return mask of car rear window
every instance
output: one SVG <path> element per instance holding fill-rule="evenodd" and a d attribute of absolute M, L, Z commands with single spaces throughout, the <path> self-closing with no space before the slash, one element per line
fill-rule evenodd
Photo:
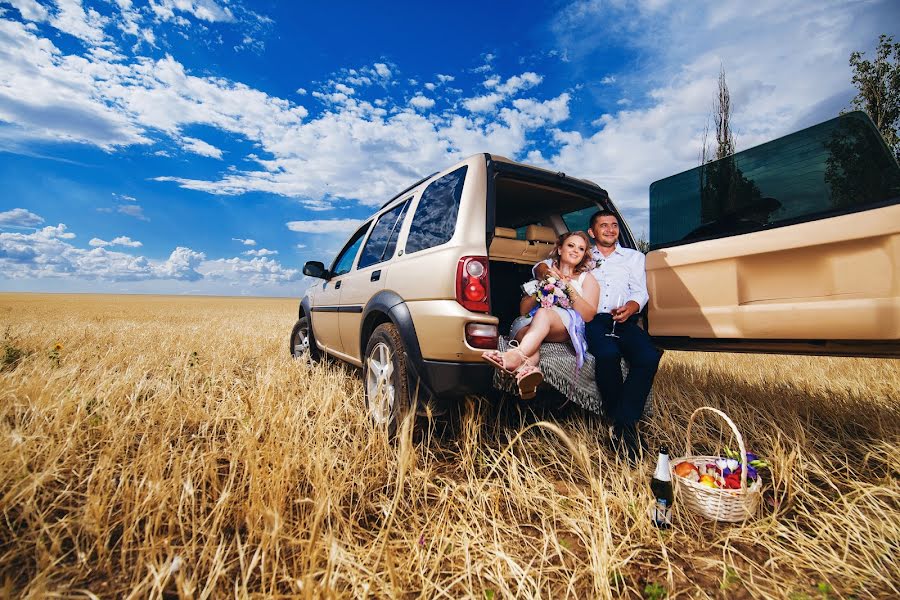
<path fill-rule="evenodd" d="M 461 197 L 468 166 L 464 166 L 433 181 L 423 192 L 412 220 L 405 248 L 407 254 L 446 243 L 454 234 Z"/>
<path fill-rule="evenodd" d="M 900 169 L 871 121 L 864 113 L 856 111 L 722 159 L 653 183 L 650 188 L 650 227 L 651 249 L 744 233 L 862 210 L 893 201 L 900 197 Z"/>

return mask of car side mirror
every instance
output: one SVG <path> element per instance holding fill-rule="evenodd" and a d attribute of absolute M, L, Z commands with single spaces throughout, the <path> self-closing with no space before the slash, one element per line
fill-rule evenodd
<path fill-rule="evenodd" d="M 303 274 L 310 277 L 329 280 L 331 277 L 330 271 L 326 270 L 323 263 L 318 261 L 308 261 L 303 268 Z"/>

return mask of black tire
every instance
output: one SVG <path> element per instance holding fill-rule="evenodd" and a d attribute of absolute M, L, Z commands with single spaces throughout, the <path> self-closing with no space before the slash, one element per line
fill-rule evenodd
<path fill-rule="evenodd" d="M 303 358 L 310 360 L 312 362 L 317 362 L 321 359 L 321 354 L 316 345 L 309 319 L 306 315 L 297 320 L 291 332 L 289 348 L 292 357 L 296 359 Z"/>
<path fill-rule="evenodd" d="M 408 376 L 406 358 L 401 338 L 395 325 L 391 323 L 383 323 L 374 330 L 367 343 L 363 361 L 363 380 L 366 409 L 369 416 L 376 425 L 383 428 L 391 436 L 396 434 L 404 419 L 411 409 L 408 385 Z"/>

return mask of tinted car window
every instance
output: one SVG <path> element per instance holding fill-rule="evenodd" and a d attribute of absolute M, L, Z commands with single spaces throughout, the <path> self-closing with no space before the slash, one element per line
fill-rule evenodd
<path fill-rule="evenodd" d="M 562 218 L 566 225 L 569 231 L 582 231 L 587 232 L 589 228 L 589 221 L 592 215 L 601 209 L 595 206 L 592 206 L 568 213 L 562 215 Z"/>
<path fill-rule="evenodd" d="M 363 236 L 368 229 L 370 223 L 366 223 L 351 237 L 344 249 L 335 260 L 334 266 L 332 270 L 333 275 L 341 275 L 350 271 L 354 260 L 362 243 Z"/>
<path fill-rule="evenodd" d="M 464 166 L 432 182 L 423 192 L 412 221 L 405 248 L 407 253 L 411 253 L 445 243 L 451 238 L 455 230 L 459 205 L 467 168 Z"/>
<path fill-rule="evenodd" d="M 869 118 L 863 113 L 857 111 L 654 183 L 650 188 L 650 218 L 651 248 L 688 243 L 696 240 L 717 238 L 842 214 L 896 201 L 900 193 L 900 169 Z"/>
<path fill-rule="evenodd" d="M 388 260 L 393 256 L 397 241 L 397 237 L 409 204 L 411 200 L 409 200 L 385 213 L 378 219 L 362 251 L 357 268 L 362 268 Z"/>

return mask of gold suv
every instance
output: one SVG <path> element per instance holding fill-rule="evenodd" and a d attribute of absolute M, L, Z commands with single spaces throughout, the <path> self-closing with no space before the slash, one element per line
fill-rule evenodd
<path fill-rule="evenodd" d="M 650 333 L 662 348 L 900 357 L 900 169 L 869 120 L 862 113 L 852 113 L 655 183 L 650 188 L 651 250 L 647 256 L 647 279 L 651 299 L 645 314 Z M 480 359 L 483 350 L 494 348 L 517 314 L 521 283 L 531 278 L 531 266 L 548 255 L 559 233 L 585 229 L 591 214 L 602 208 L 619 214 L 606 191 L 593 182 L 480 153 L 427 177 L 392 198 L 354 232 L 328 268 L 321 262 L 307 262 L 303 274 L 321 280 L 306 291 L 290 340 L 292 354 L 318 360 L 323 353 L 363 368 L 366 407 L 373 420 L 393 432 L 416 398 L 439 413 L 460 395 L 486 392 L 491 386 L 491 366 Z M 636 241 L 622 217 L 620 245 L 634 249 Z"/>

